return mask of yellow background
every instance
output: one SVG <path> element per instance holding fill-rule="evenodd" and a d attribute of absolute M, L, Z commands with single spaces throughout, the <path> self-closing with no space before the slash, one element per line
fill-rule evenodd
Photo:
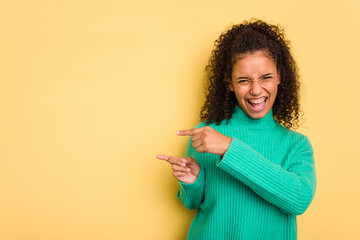
<path fill-rule="evenodd" d="M 100 240 L 133 239 L 179 240 L 184 239 L 194 213 L 183 208 L 176 198 L 177 184 L 167 163 L 155 159 L 156 154 L 183 155 L 186 139 L 175 135 L 176 130 L 191 128 L 199 121 L 198 114 L 203 101 L 202 84 L 206 64 L 215 39 L 230 25 L 255 17 L 283 26 L 293 46 L 293 52 L 299 66 L 304 88 L 302 95 L 306 122 L 300 130 L 309 137 L 315 150 L 318 187 L 314 201 L 306 213 L 298 218 L 298 239 L 360 239 L 360 145 L 359 101 L 360 79 L 359 68 L 360 46 L 360 2 L 356 0 L 299 1 L 279 0 L 248 1 L 232 0 L 224 1 L 194 0 L 172 1 L 164 0 L 136 1 L 82 1 L 0 0 L 0 240 Z"/>

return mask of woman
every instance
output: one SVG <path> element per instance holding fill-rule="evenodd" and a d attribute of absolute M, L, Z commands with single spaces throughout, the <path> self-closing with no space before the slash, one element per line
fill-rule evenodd
<path fill-rule="evenodd" d="M 209 75 L 209 85 L 205 103 L 200 116 L 203 121 L 193 129 L 176 132 L 181 136 L 190 136 L 186 150 L 185 158 L 161 155 L 156 157 L 172 164 L 173 176 L 179 180 L 178 198 L 187 209 L 196 209 L 197 213 L 191 225 L 187 239 L 297 239 L 296 215 L 302 214 L 310 204 L 315 194 L 316 180 L 312 147 L 307 137 L 290 129 L 298 127 L 299 109 L 299 82 L 296 64 L 290 52 L 289 45 L 281 28 L 258 20 L 252 20 L 234 26 L 217 40 L 207 68 Z"/>

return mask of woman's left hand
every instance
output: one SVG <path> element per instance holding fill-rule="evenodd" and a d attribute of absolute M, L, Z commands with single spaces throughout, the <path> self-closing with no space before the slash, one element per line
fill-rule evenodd
<path fill-rule="evenodd" d="M 232 138 L 229 137 L 219 132 L 208 126 L 204 126 L 206 127 L 192 129 L 188 130 L 183 130 L 176 132 L 180 136 L 191 136 L 191 140 L 193 141 L 192 145 L 196 150 L 197 152 L 202 153 L 207 152 L 223 156 L 231 144 Z"/>

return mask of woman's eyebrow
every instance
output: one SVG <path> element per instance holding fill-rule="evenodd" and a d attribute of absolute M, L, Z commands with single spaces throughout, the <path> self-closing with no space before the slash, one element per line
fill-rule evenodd
<path fill-rule="evenodd" d="M 273 75 L 273 73 L 267 73 L 263 75 L 260 77 L 265 77 Z"/>
<path fill-rule="evenodd" d="M 262 74 L 261 78 L 269 76 L 272 76 L 274 74 L 272 73 L 267 73 L 263 75 Z M 240 76 L 237 78 L 235 79 L 250 79 L 250 77 Z"/>

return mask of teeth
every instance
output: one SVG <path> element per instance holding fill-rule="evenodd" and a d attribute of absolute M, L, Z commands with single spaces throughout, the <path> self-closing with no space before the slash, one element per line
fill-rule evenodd
<path fill-rule="evenodd" d="M 265 98 L 262 98 L 258 99 L 250 99 L 248 100 L 250 103 L 257 104 L 261 103 L 265 101 Z"/>

